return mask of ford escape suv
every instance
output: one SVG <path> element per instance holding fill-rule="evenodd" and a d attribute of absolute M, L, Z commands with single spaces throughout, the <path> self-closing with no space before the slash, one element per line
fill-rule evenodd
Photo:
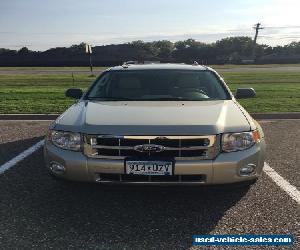
<path fill-rule="evenodd" d="M 44 151 L 46 165 L 52 175 L 70 180 L 104 183 L 159 184 L 221 184 L 247 181 L 246 183 L 254 182 L 262 171 L 265 153 L 265 143 L 263 131 L 259 125 L 240 105 L 236 99 L 256 96 L 254 90 L 245 88 L 237 89 L 235 95 L 232 94 L 222 78 L 212 69 L 207 66 L 178 64 L 149 64 L 137 65 L 125 64 L 105 70 L 84 94 L 80 89 L 67 89 L 66 96 L 79 100 L 51 124 L 45 140 Z"/>

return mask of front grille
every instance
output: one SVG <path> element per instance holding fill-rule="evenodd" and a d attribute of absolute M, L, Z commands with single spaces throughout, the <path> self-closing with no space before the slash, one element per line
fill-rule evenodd
<path fill-rule="evenodd" d="M 163 176 L 159 176 L 139 175 L 117 174 L 113 174 L 99 173 L 97 178 L 97 182 L 127 182 L 131 183 L 140 182 L 146 183 L 165 182 L 184 182 L 205 183 L 206 181 L 206 176 L 204 175 L 181 175 Z"/>
<path fill-rule="evenodd" d="M 141 158 L 150 157 L 153 159 L 165 158 L 184 159 L 213 159 L 219 151 L 218 136 L 213 135 L 203 136 L 123 136 L 101 135 L 85 135 L 84 140 L 84 152 L 88 157 L 97 158 L 119 159 L 123 159 L 127 157 Z M 146 150 L 138 150 L 142 145 L 142 148 L 149 146 L 154 147 L 154 149 L 160 148 L 156 151 Z"/>

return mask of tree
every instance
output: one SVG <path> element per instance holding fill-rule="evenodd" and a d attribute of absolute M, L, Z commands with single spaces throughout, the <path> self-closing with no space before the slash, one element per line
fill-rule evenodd
<path fill-rule="evenodd" d="M 16 50 L 12 50 L 3 48 L 0 48 L 0 55 L 14 55 L 18 52 Z"/>
<path fill-rule="evenodd" d="M 285 50 L 287 54 L 300 54 L 300 42 L 292 42 L 289 44 L 284 46 L 284 50 Z"/>
<path fill-rule="evenodd" d="M 159 56 L 157 57 L 167 59 L 171 58 L 172 52 L 174 48 L 174 44 L 171 42 L 166 40 L 162 40 L 160 41 L 156 41 L 152 43 L 154 48 L 156 49 L 156 56 Z"/>
<path fill-rule="evenodd" d="M 96 66 L 109 66 L 120 65 L 123 61 L 138 60 L 138 61 L 155 60 L 165 62 L 180 62 L 191 63 L 195 61 L 206 64 L 227 63 L 225 62 L 239 63 L 244 59 L 251 58 L 253 49 L 253 40 L 249 37 L 229 37 L 220 40 L 215 43 L 204 43 L 191 38 L 181 41 L 173 42 L 165 40 L 146 42 L 139 40 L 130 43 L 98 46 L 93 46 L 93 61 Z M 85 53 L 85 42 L 67 47 L 62 47 L 52 48 L 43 52 L 36 52 L 24 47 L 17 51 L 8 49 L 0 48 L 0 66 L 87 66 L 87 57 Z M 273 47 L 266 45 L 256 45 L 256 54 L 257 62 L 300 63 L 300 42 L 292 42 L 286 45 Z"/>
<path fill-rule="evenodd" d="M 253 49 L 253 40 L 249 37 L 229 37 L 217 41 L 215 45 L 217 55 L 220 57 L 226 58 L 226 60 L 229 60 L 233 53 L 235 53 L 235 57 L 240 56 L 238 57 L 245 56 L 251 57 Z"/>
<path fill-rule="evenodd" d="M 23 55 L 29 54 L 31 51 L 26 47 L 22 47 L 18 52 L 18 54 Z"/>
<path fill-rule="evenodd" d="M 190 63 L 194 61 L 198 61 L 200 63 L 207 63 L 211 62 L 215 60 L 214 45 L 215 44 L 208 44 L 194 40 L 195 39 L 188 39 L 184 41 L 179 41 L 174 44 L 176 45 L 174 45 L 176 49 L 173 53 L 173 57 L 179 62 L 183 62 Z"/>

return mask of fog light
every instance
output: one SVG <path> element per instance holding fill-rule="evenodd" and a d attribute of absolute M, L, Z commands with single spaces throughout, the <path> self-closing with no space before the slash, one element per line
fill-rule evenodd
<path fill-rule="evenodd" d="M 255 171 L 256 165 L 254 164 L 247 164 L 247 165 L 240 167 L 240 168 L 239 172 L 240 176 L 248 176 L 254 173 Z"/>
<path fill-rule="evenodd" d="M 60 175 L 61 175 L 65 173 L 65 167 L 62 165 L 56 162 L 51 162 L 50 165 L 50 170 L 54 173 Z"/>

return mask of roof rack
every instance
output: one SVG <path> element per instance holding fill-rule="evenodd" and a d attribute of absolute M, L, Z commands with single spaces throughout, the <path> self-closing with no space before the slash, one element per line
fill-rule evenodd
<path fill-rule="evenodd" d="M 123 63 L 124 66 L 124 64 L 128 65 L 135 64 L 139 64 L 139 62 L 137 61 L 127 61 Z"/>
<path fill-rule="evenodd" d="M 128 68 L 128 66 L 134 64 L 138 64 L 138 61 L 125 61 L 127 62 L 123 62 L 122 67 L 124 68 Z"/>
<path fill-rule="evenodd" d="M 125 61 L 122 65 L 123 68 L 127 68 L 131 65 L 136 65 L 151 64 L 159 64 L 162 62 L 158 61 Z M 200 66 L 199 62 L 195 61 L 190 65 L 195 66 Z M 205 65 L 201 65 L 206 68 L 208 68 Z M 181 64 L 186 64 L 184 63 L 178 63 Z"/>
<path fill-rule="evenodd" d="M 122 65 L 123 68 L 127 68 L 131 65 L 135 65 L 148 64 L 158 64 L 161 62 L 159 61 L 125 61 Z"/>

